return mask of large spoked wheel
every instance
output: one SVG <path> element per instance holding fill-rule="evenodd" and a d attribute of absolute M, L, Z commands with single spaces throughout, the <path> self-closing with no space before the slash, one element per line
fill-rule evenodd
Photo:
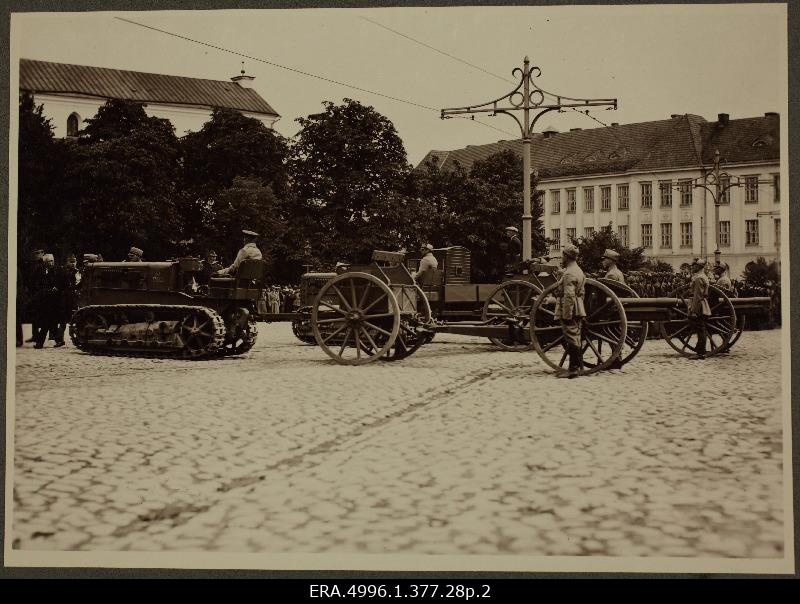
<path fill-rule="evenodd" d="M 649 330 L 649 323 L 646 321 L 628 321 L 627 326 L 627 332 L 619 358 L 619 367 L 632 360 L 641 349 L 647 339 Z M 626 284 L 610 279 L 602 279 L 598 281 L 608 287 L 620 298 L 639 298 L 640 296 L 630 287 Z"/>
<path fill-rule="evenodd" d="M 541 292 L 540 288 L 530 282 L 519 280 L 513 280 L 502 283 L 490 293 L 484 304 L 482 312 L 482 321 L 486 322 L 491 325 L 507 325 L 511 320 L 519 326 L 519 332 L 527 331 L 530 319 L 533 302 Z M 513 351 L 525 351 L 532 349 L 532 344 L 491 337 L 491 342 L 504 350 Z"/>
<path fill-rule="evenodd" d="M 729 350 L 734 346 L 741 336 L 746 326 L 746 318 L 743 314 L 737 318 L 737 325 L 735 330 L 730 340 L 725 348 L 721 352 L 725 352 Z"/>
<path fill-rule="evenodd" d="M 387 285 L 377 278 L 367 273 L 353 272 L 340 275 L 331 279 L 322 286 L 313 304 L 311 320 L 315 340 L 325 353 L 340 364 L 359 365 L 375 361 L 388 353 L 394 344 L 400 329 L 400 314 L 397 299 Z"/>
<path fill-rule="evenodd" d="M 610 368 L 623 349 L 627 335 L 627 320 L 621 301 L 609 287 L 595 280 L 587 279 L 585 284 L 584 306 L 587 314 L 582 323 L 580 348 L 582 367 L 578 370 L 579 375 L 585 375 Z M 556 299 L 558 284 L 553 284 L 544 290 L 535 300 L 531 314 L 530 331 L 533 347 L 546 364 L 557 371 L 567 370 L 569 359 L 567 348 L 560 322 L 555 317 Z"/>
<path fill-rule="evenodd" d="M 381 361 L 391 361 L 403 359 L 414 353 L 424 344 L 429 342 L 434 332 L 423 330 L 423 326 L 431 322 L 431 309 L 428 301 L 423 291 L 418 285 L 413 288 L 403 287 L 400 292 L 401 298 L 399 302 L 401 308 L 416 307 L 416 312 L 409 315 L 402 314 L 397 337 L 393 345 L 385 355 L 381 357 Z"/>
<path fill-rule="evenodd" d="M 669 296 L 679 300 L 678 305 L 672 309 L 675 318 L 661 322 L 661 337 L 679 354 L 686 357 L 693 357 L 699 353 L 698 338 L 698 331 L 701 326 L 705 328 L 707 339 L 705 355 L 710 356 L 717 354 L 728 348 L 732 337 L 737 329 L 737 319 L 733 305 L 723 291 L 713 286 L 709 287 L 708 301 L 711 312 L 710 316 L 690 318 L 689 313 L 692 297 L 691 285 L 686 285 L 672 292 Z"/>

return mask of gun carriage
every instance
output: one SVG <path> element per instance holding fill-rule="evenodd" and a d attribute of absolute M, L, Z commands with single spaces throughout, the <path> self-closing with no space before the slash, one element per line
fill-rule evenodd
<path fill-rule="evenodd" d="M 241 354 L 251 349 L 257 338 L 256 303 L 264 286 L 265 264 L 260 260 L 244 260 L 234 276 L 211 277 L 208 284 L 198 285 L 202 269 L 201 261 L 193 258 L 184 258 L 177 261 L 132 263 L 106 262 L 88 264 L 82 274 L 78 310 L 73 314 L 69 329 L 71 340 L 77 348 L 90 354 L 164 357 L 198 359 Z"/>
<path fill-rule="evenodd" d="M 526 272 L 500 284 L 472 284 L 451 266 L 445 253 L 440 269 L 429 271 L 415 284 L 405 263 L 414 264 L 400 253 L 374 252 L 372 265 L 357 267 L 332 278 L 321 287 L 313 304 L 310 321 L 315 340 L 331 358 L 342 364 L 362 364 L 377 360 L 396 360 L 409 356 L 439 332 L 486 337 L 505 350 L 520 351 L 534 349 L 547 365 L 555 369 L 563 368 L 567 358 L 559 322 L 555 318 L 557 285 L 551 265 L 529 264 Z M 680 356 L 692 356 L 698 352 L 697 324 L 700 320 L 706 330 L 710 356 L 728 351 L 741 334 L 746 316 L 768 312 L 770 298 L 732 298 L 716 287 L 710 287 L 709 300 L 712 315 L 699 319 L 690 318 L 688 310 L 691 294 L 688 284 L 666 297 L 641 297 L 627 285 L 604 279 L 587 279 L 584 301 L 587 315 L 583 321 L 582 336 L 583 375 L 623 365 L 638 355 L 648 336 L 650 324 L 657 324 L 661 336 Z M 457 283 L 447 282 L 451 271 Z"/>

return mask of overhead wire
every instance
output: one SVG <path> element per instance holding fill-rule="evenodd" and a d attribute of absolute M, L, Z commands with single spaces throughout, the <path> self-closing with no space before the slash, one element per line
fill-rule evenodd
<path fill-rule="evenodd" d="M 115 19 L 140 27 L 206 47 L 268 65 L 301 75 L 355 90 L 419 108 L 439 113 L 439 109 L 406 99 L 394 96 L 348 83 L 303 70 L 291 67 L 221 46 L 186 36 L 119 16 L 114 16 Z M 464 118 L 481 125 L 504 133 L 513 136 L 513 134 L 507 131 L 474 119 Z"/>

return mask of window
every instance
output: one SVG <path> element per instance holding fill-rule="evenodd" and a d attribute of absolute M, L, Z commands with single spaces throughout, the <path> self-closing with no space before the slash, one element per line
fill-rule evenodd
<path fill-rule="evenodd" d="M 629 244 L 629 234 L 628 225 L 619 225 L 618 228 L 618 236 L 622 245 L 627 247 Z"/>
<path fill-rule="evenodd" d="M 594 232 L 594 227 L 585 227 L 584 230 L 584 237 L 588 238 L 592 236 Z"/>
<path fill-rule="evenodd" d="M 672 248 L 672 223 L 663 223 L 660 225 L 661 243 L 660 248 Z"/>
<path fill-rule="evenodd" d="M 660 207 L 672 207 L 672 186 L 671 181 L 659 181 L 660 199 Z"/>
<path fill-rule="evenodd" d="M 759 235 L 758 220 L 757 219 L 753 220 L 745 220 L 746 232 L 746 245 L 750 246 L 759 245 Z"/>
<path fill-rule="evenodd" d="M 758 176 L 745 176 L 745 203 L 758 203 Z"/>
<path fill-rule="evenodd" d="M 776 249 L 780 249 L 781 239 L 781 220 L 782 219 L 778 218 L 774 220 L 774 237 Z"/>
<path fill-rule="evenodd" d="M 730 177 L 720 177 L 720 183 L 719 204 L 726 205 L 730 203 Z"/>
<path fill-rule="evenodd" d="M 780 174 L 773 174 L 773 200 L 775 204 L 780 202 Z"/>
<path fill-rule="evenodd" d="M 652 208 L 652 183 L 648 182 L 640 182 L 641 190 L 641 208 Z"/>
<path fill-rule="evenodd" d="M 576 213 L 576 189 L 566 189 L 567 197 L 567 213 Z"/>
<path fill-rule="evenodd" d="M 683 222 L 680 224 L 681 238 L 681 247 L 687 247 L 691 248 L 693 244 L 693 226 L 692 222 Z"/>
<path fill-rule="evenodd" d="M 730 247 L 730 221 L 720 221 L 719 226 L 719 247 Z"/>
<path fill-rule="evenodd" d="M 551 190 L 550 195 L 551 193 L 551 212 L 554 214 L 560 214 L 561 209 L 560 200 L 560 190 Z"/>
<path fill-rule="evenodd" d="M 611 211 L 611 186 L 601 186 L 600 190 L 601 192 L 601 211 Z"/>
<path fill-rule="evenodd" d="M 641 239 L 641 243 L 642 247 L 648 248 L 652 248 L 652 224 L 642 224 L 641 227 L 642 236 Z"/>
<path fill-rule="evenodd" d="M 692 181 L 687 179 L 688 180 L 681 180 L 679 183 L 680 199 L 680 204 L 682 207 L 691 206 L 692 204 Z"/>
<path fill-rule="evenodd" d="M 586 187 L 583 189 L 584 205 L 584 212 L 594 212 L 594 187 Z"/>
<path fill-rule="evenodd" d="M 67 137 L 77 137 L 79 129 L 80 117 L 77 113 L 71 113 L 67 120 Z"/>
<path fill-rule="evenodd" d="M 618 210 L 625 210 L 629 209 L 629 185 L 625 184 L 623 185 L 618 185 L 617 189 L 618 193 Z"/>
<path fill-rule="evenodd" d="M 576 237 L 576 228 L 567 228 L 566 230 L 567 238 L 569 242 L 574 242 L 574 241 Z"/>
<path fill-rule="evenodd" d="M 551 239 L 554 241 L 551 245 L 551 250 L 560 250 L 561 230 L 559 229 L 551 229 Z"/>

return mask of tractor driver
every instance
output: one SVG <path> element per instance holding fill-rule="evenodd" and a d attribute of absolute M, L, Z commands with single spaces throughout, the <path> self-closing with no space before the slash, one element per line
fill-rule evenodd
<path fill-rule="evenodd" d="M 438 261 L 433 254 L 433 246 L 428 243 L 421 245 L 420 250 L 422 256 L 420 260 L 418 270 L 412 272 L 412 277 L 418 282 L 420 277 L 429 270 L 438 268 Z"/>
<path fill-rule="evenodd" d="M 259 236 L 258 233 L 248 230 L 242 230 L 243 238 L 243 246 L 239 251 L 232 265 L 226 268 L 220 270 L 215 274 L 220 275 L 235 275 L 238 268 L 243 261 L 249 259 L 262 260 L 262 254 L 256 244 L 256 240 Z"/>

